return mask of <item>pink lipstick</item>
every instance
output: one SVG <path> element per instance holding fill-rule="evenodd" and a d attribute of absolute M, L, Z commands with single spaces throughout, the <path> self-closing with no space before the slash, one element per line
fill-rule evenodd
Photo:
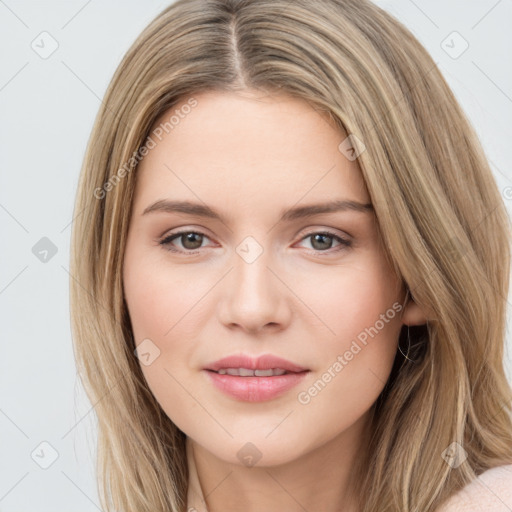
<path fill-rule="evenodd" d="M 203 369 L 212 382 L 219 390 L 236 399 L 251 402 L 259 402 L 273 399 L 282 395 L 302 381 L 310 370 L 282 358 L 267 353 L 257 358 L 242 354 L 223 358 L 210 364 Z"/>

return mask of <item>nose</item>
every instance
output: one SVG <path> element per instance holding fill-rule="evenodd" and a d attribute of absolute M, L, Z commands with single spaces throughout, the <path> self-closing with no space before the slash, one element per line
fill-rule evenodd
<path fill-rule="evenodd" d="M 284 329 L 288 324 L 291 318 L 290 297 L 291 293 L 287 285 L 286 280 L 273 266 L 264 252 L 258 259 L 249 263 L 237 254 L 234 255 L 233 268 L 222 282 L 222 296 L 218 305 L 219 320 L 230 329 L 238 328 L 248 333 L 254 334 L 265 330 L 276 332 Z"/>

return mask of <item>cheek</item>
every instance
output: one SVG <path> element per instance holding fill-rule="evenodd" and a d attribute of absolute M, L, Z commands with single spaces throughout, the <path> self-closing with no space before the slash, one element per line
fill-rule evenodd
<path fill-rule="evenodd" d="M 177 265 L 170 265 L 154 250 L 150 253 L 136 250 L 130 251 L 128 245 L 124 270 L 124 290 L 136 346 L 140 344 L 151 353 L 151 363 L 146 365 L 141 357 L 141 369 L 152 392 L 160 403 L 164 404 L 170 399 L 175 409 L 180 410 L 180 401 L 187 399 L 178 383 L 186 382 L 192 369 L 190 365 L 199 337 L 198 332 L 206 314 L 204 308 L 207 303 L 204 298 L 212 284 L 206 279 L 194 279 L 191 266 L 185 269 Z"/>
<path fill-rule="evenodd" d="M 397 302 L 399 295 L 398 283 L 379 255 L 368 252 L 358 259 L 356 263 L 351 262 L 345 265 L 330 269 L 322 276 L 305 273 L 298 282 L 296 289 L 300 297 L 305 297 L 304 301 L 320 324 L 320 331 L 324 345 L 330 346 L 333 351 L 341 350 L 361 334 L 360 338 L 364 339 L 364 333 L 378 322 L 377 329 L 382 332 L 382 338 L 393 337 L 399 323 L 399 313 L 395 310 L 400 308 Z M 381 318 L 384 314 L 384 325 Z"/>
<path fill-rule="evenodd" d="M 189 302 L 197 299 L 196 295 L 188 297 L 191 293 L 185 286 L 177 272 L 172 272 L 168 267 L 144 258 L 144 254 L 129 253 L 125 261 L 124 283 L 125 297 L 129 312 L 136 346 L 140 346 L 140 367 L 150 390 L 162 407 L 179 428 L 185 428 L 181 421 L 186 415 L 187 407 L 190 408 L 190 398 L 181 385 L 189 380 L 189 370 L 186 365 L 193 347 L 193 334 L 185 332 L 188 318 L 187 313 L 190 309 Z M 148 360 L 143 358 L 144 353 L 150 353 Z"/>
<path fill-rule="evenodd" d="M 125 260 L 124 281 L 125 296 L 128 307 L 136 342 L 140 342 L 144 338 L 154 338 L 156 344 L 165 343 L 165 340 L 171 338 L 173 333 L 185 325 L 187 312 L 201 299 L 201 281 L 195 282 L 186 279 L 186 273 L 178 266 L 173 266 L 166 264 L 165 255 L 158 254 L 154 248 L 149 254 L 143 251 L 136 251 L 128 252 Z"/>
<path fill-rule="evenodd" d="M 389 269 L 383 265 L 381 258 L 359 259 L 358 265 L 351 265 L 332 273 L 332 279 L 322 281 L 324 286 L 313 286 L 314 280 L 308 282 L 302 281 L 302 294 L 308 297 L 308 305 L 322 321 L 322 334 L 318 339 L 318 345 L 322 349 L 317 370 L 319 379 L 309 388 L 302 387 L 303 400 L 299 399 L 299 404 L 311 403 L 318 414 L 340 415 L 340 421 L 348 411 L 356 417 L 370 407 L 380 393 L 389 376 L 396 353 L 399 333 L 401 328 L 398 283 Z M 333 403 L 340 406 L 333 408 Z"/>

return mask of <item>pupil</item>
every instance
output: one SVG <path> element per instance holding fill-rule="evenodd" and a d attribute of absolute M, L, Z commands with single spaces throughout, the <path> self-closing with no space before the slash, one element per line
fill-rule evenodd
<path fill-rule="evenodd" d="M 202 242 L 201 235 L 200 235 L 196 233 L 189 233 L 185 235 L 184 236 L 184 240 L 182 239 L 183 244 L 185 248 L 191 249 L 195 249 L 200 247 Z M 199 240 L 194 240 L 195 237 L 199 237 Z M 192 246 L 187 245 L 190 241 L 192 245 Z"/>
<path fill-rule="evenodd" d="M 328 239 L 332 238 L 328 235 L 321 234 L 317 234 L 316 236 L 315 234 L 313 238 L 314 242 L 316 242 L 319 238 L 321 242 L 321 239 L 323 238 L 324 239 Z M 322 243 L 320 243 L 321 246 L 315 248 L 324 249 L 329 248 L 329 242 L 324 242 L 323 246 L 322 247 Z M 314 244 L 313 242 L 313 247 L 315 247 L 315 243 Z"/>

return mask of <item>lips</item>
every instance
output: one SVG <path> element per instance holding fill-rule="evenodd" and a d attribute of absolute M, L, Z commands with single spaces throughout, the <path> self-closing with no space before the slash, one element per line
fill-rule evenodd
<path fill-rule="evenodd" d="M 224 394 L 237 401 L 250 402 L 260 402 L 275 399 L 283 395 L 303 381 L 310 370 L 287 360 L 271 354 L 267 354 L 254 358 L 248 355 L 242 354 L 223 358 L 210 364 L 203 369 L 205 375 L 214 386 Z"/>
<path fill-rule="evenodd" d="M 298 373 L 308 371 L 308 369 L 287 360 L 271 354 L 262 355 L 256 358 L 244 354 L 225 357 L 206 366 L 204 369 L 216 372 L 222 370 L 229 374 L 228 369 L 235 370 L 252 370 L 253 372 L 265 370 L 276 370 L 276 373 L 282 373 L 277 370 L 283 370 L 287 373 Z M 239 375 L 251 375 L 247 372 L 241 371 Z"/>

